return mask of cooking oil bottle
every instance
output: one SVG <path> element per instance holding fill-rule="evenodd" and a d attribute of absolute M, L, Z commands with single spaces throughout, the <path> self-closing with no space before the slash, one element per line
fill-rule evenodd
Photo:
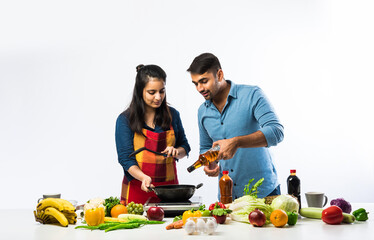
<path fill-rule="evenodd" d="M 217 157 L 220 149 L 219 145 L 216 145 L 216 146 L 210 149 L 204 153 L 199 155 L 199 158 L 194 164 L 187 168 L 187 172 L 191 172 L 198 168 L 202 166 L 207 166 L 212 162 L 217 161 Z"/>

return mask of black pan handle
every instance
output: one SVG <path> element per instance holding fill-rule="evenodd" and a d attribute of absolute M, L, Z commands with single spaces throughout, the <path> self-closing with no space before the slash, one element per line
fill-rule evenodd
<path fill-rule="evenodd" d="M 147 147 L 144 147 L 140 148 L 135 151 L 129 155 L 129 157 L 133 157 L 134 156 L 140 152 L 144 150 L 146 150 L 150 152 L 154 153 L 158 155 L 161 155 L 165 157 L 167 156 L 167 154 L 154 151 L 146 148 Z"/>
<path fill-rule="evenodd" d="M 150 186 L 149 185 L 148 190 L 153 191 L 155 191 L 155 187 Z"/>
<path fill-rule="evenodd" d="M 197 185 L 196 188 L 197 189 L 203 186 L 203 183 L 201 183 Z"/>

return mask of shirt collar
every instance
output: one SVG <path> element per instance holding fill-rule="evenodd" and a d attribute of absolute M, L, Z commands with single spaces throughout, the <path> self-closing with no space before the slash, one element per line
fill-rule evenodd
<path fill-rule="evenodd" d="M 226 80 L 226 82 L 227 82 L 231 85 L 230 90 L 228 96 L 228 100 L 231 96 L 231 98 L 237 98 L 237 85 L 230 80 Z M 212 102 L 211 100 L 206 100 L 205 102 L 205 106 L 207 107 L 211 106 Z"/>

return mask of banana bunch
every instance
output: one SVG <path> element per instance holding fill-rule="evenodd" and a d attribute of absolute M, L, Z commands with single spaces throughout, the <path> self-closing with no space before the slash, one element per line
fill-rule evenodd
<path fill-rule="evenodd" d="M 35 219 L 39 222 L 45 224 L 59 224 L 66 227 L 70 224 L 75 224 L 77 221 L 77 215 L 75 211 L 75 207 L 68 201 L 63 199 L 55 198 L 46 198 L 39 202 L 34 213 Z"/>

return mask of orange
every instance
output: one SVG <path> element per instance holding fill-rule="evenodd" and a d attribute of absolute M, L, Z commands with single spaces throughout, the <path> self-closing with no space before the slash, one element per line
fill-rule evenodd
<path fill-rule="evenodd" d="M 116 218 L 121 214 L 125 214 L 128 213 L 126 206 L 125 206 L 121 204 L 118 204 L 114 206 L 111 210 L 111 217 Z"/>
<path fill-rule="evenodd" d="M 278 209 L 276 210 L 275 210 L 271 213 L 270 218 L 271 223 L 276 227 L 282 227 L 286 225 L 288 221 L 288 217 L 287 213 L 284 210 Z"/>

